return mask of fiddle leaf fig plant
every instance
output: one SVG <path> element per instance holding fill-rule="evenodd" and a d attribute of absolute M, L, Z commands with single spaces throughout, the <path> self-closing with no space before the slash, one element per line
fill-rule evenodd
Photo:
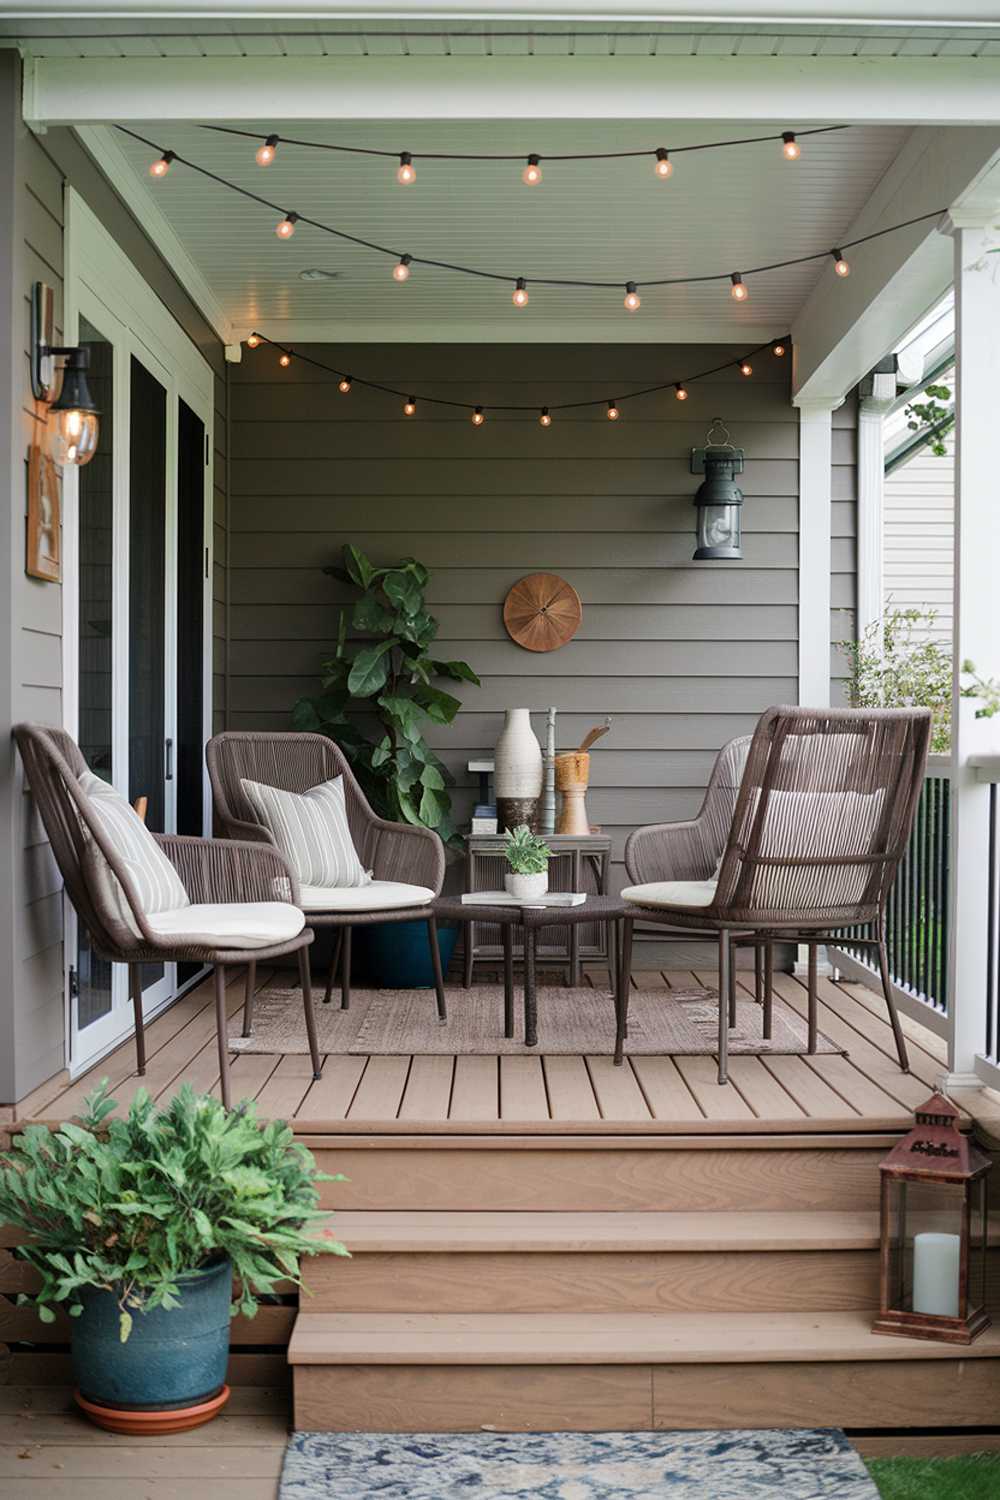
<path fill-rule="evenodd" d="M 369 800 L 382 816 L 435 829 L 445 842 L 455 842 L 447 769 L 423 738 L 427 722 L 450 724 L 461 706 L 459 699 L 439 685 L 441 680 L 479 685 L 479 677 L 465 661 L 441 659 L 430 654 L 439 626 L 424 604 L 429 570 L 414 558 L 405 558 L 393 566 L 378 568 L 357 546 L 345 545 L 341 564 L 325 568 L 323 572 L 361 591 L 352 608 L 340 610 L 336 654 L 323 664 L 320 694 L 300 699 L 293 711 L 293 723 L 298 730 L 325 733 L 346 752 Z M 374 734 L 365 731 L 365 711 L 376 725 Z M 349 644 L 348 636 L 364 638 Z"/>

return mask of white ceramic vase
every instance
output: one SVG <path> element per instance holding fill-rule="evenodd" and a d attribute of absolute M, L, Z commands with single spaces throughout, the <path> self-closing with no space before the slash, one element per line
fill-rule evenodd
<path fill-rule="evenodd" d="M 540 745 L 531 728 L 530 713 L 528 709 L 507 709 L 504 726 L 495 748 L 495 764 L 494 781 L 497 798 L 522 798 L 539 797 L 542 787 L 542 755 Z"/>
<path fill-rule="evenodd" d="M 533 900 L 547 893 L 548 885 L 548 875 L 547 871 L 537 873 L 527 874 L 509 872 L 505 874 L 505 887 L 509 895 L 520 900 Z"/>

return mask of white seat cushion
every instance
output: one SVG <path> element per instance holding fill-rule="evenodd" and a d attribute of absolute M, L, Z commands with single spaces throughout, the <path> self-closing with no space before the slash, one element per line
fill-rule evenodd
<path fill-rule="evenodd" d="M 303 911 L 348 912 L 365 913 L 414 906 L 423 906 L 435 899 L 435 892 L 429 888 L 399 882 L 375 880 L 361 888 L 329 887 L 302 885 L 300 889 L 300 899 Z"/>
<path fill-rule="evenodd" d="M 300 794 L 245 779 L 240 784 L 259 820 L 267 829 L 303 884 L 334 887 L 364 887 L 371 881 L 371 874 L 363 868 L 352 838 L 347 814 L 344 781 L 341 775 Z"/>
<path fill-rule="evenodd" d="M 182 946 L 230 949 L 251 949 L 277 945 L 295 938 L 305 927 L 305 918 L 301 909 L 287 902 L 193 903 L 181 909 L 147 915 L 148 925 L 157 937 L 169 939 Z"/>
<path fill-rule="evenodd" d="M 717 878 L 698 881 L 675 881 L 653 882 L 627 888 L 622 891 L 622 900 L 632 904 L 653 908 L 684 907 L 707 907 L 713 902 L 717 886 Z"/>

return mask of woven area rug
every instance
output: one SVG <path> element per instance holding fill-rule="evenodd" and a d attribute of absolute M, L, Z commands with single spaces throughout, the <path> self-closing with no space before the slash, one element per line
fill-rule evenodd
<path fill-rule="evenodd" d="M 839 1430 L 753 1430 L 737 1432 L 494 1434 L 348 1434 L 300 1432 L 293 1435 L 286 1452 L 278 1500 L 326 1500 L 335 1495 L 351 1500 L 514 1500 L 663 1500 L 786 1500 L 877 1500 L 877 1491 L 859 1455 Z"/>
<path fill-rule="evenodd" d="M 362 990 L 353 992 L 350 1011 L 342 1012 L 336 999 L 329 1005 L 316 1003 L 320 1050 L 326 1054 L 399 1055 L 499 1055 L 524 1053 L 521 989 L 516 989 L 514 1038 L 503 1037 L 503 990 L 499 984 L 447 990 L 448 1024 L 439 1025 L 432 990 Z M 630 999 L 627 1052 L 632 1055 L 713 1055 L 717 1048 L 718 1004 L 714 990 L 693 987 L 689 989 L 637 990 Z M 606 1054 L 614 1048 L 614 1007 L 610 993 L 588 987 L 572 988 L 543 986 L 538 993 L 538 1053 L 550 1055 Z M 308 1050 L 300 991 L 263 989 L 255 999 L 252 1037 L 239 1036 L 239 1017 L 233 1021 L 229 1044 L 234 1051 L 275 1054 L 305 1054 Z M 762 1039 L 762 1009 L 749 997 L 738 1000 L 736 1028 L 729 1033 L 730 1053 L 801 1054 L 807 1050 L 807 1022 L 776 997 L 774 1003 L 772 1040 Z M 818 1051 L 834 1054 L 842 1050 L 820 1033 Z"/>

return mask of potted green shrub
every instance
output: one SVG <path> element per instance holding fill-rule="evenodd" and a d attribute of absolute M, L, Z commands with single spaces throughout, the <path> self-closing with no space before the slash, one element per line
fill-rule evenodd
<path fill-rule="evenodd" d="M 460 700 L 439 685 L 442 680 L 479 686 L 479 677 L 465 661 L 440 659 L 431 653 L 439 625 L 424 603 L 429 571 L 413 557 L 379 568 L 357 547 L 344 545 L 341 564 L 327 567 L 323 572 L 359 591 L 354 604 L 340 611 L 335 655 L 321 666 L 321 693 L 299 699 L 293 710 L 294 728 L 328 735 L 345 751 L 368 799 L 380 816 L 434 829 L 451 848 L 461 847 L 451 816 L 450 773 L 423 737 L 427 724 L 450 725 L 461 707 Z M 365 924 L 356 930 L 355 954 L 371 983 L 387 987 L 429 987 L 434 983 L 425 922 Z M 443 967 L 447 970 L 457 938 L 457 929 L 441 926 L 438 935 Z"/>
<path fill-rule="evenodd" d="M 528 826 L 522 825 L 507 834 L 503 852 L 510 870 L 505 874 L 505 888 L 509 894 L 520 900 L 531 900 L 545 894 L 548 888 L 548 863 L 553 853 L 542 837 L 532 833 Z"/>
<path fill-rule="evenodd" d="M 59 1303 L 69 1315 L 77 1401 L 99 1425 L 130 1432 L 182 1430 L 210 1419 L 225 1404 L 230 1317 L 238 1312 L 252 1318 L 262 1297 L 273 1293 L 282 1281 L 301 1285 L 300 1264 L 303 1254 L 348 1253 L 329 1230 L 319 1233 L 318 1182 L 327 1180 L 284 1122 L 258 1123 L 251 1102 L 229 1111 L 212 1096 L 197 1096 L 187 1084 L 162 1110 L 141 1089 L 124 1117 L 116 1117 L 106 1081 L 87 1097 L 83 1118 L 57 1127 L 29 1126 L 14 1137 L 10 1151 L 0 1159 L 0 1221 L 24 1231 L 28 1239 L 14 1252 L 35 1269 L 41 1285 L 18 1301 L 33 1303 L 43 1322 L 55 1322 Z"/>

